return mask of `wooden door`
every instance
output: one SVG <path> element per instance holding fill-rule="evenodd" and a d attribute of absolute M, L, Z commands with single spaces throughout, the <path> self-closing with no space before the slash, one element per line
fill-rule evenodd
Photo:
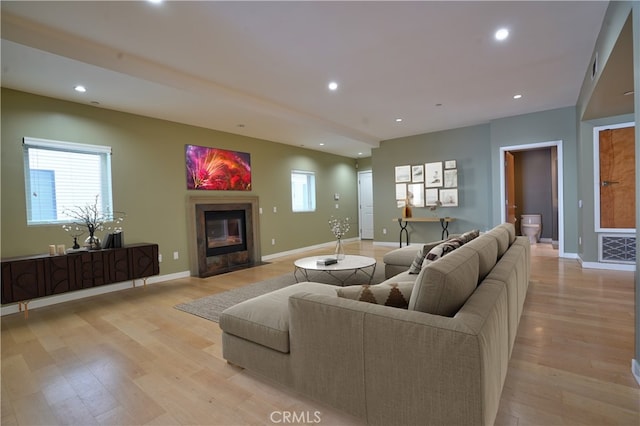
<path fill-rule="evenodd" d="M 635 181 L 635 127 L 625 127 L 627 128 L 610 129 L 599 131 L 600 212 L 600 227 L 612 229 L 618 228 L 635 229 L 635 202 L 636 198 Z"/>
<path fill-rule="evenodd" d="M 513 154 L 509 152 L 505 152 L 505 203 L 506 221 L 515 225 L 517 220 L 516 214 L 515 195 L 515 182 L 514 173 L 515 169 L 514 162 L 514 158 Z"/>

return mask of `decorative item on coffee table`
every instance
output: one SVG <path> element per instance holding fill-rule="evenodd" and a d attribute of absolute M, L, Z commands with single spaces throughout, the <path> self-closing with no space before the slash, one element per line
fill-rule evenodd
<path fill-rule="evenodd" d="M 350 229 L 350 225 L 348 217 L 344 219 L 334 218 L 333 215 L 329 221 L 329 225 L 332 232 L 337 239 L 335 250 L 335 256 L 338 261 L 343 260 L 345 256 L 344 248 L 342 244 L 342 238 Z"/>
<path fill-rule="evenodd" d="M 74 239 L 74 249 L 77 249 L 77 237 L 83 234 L 82 227 L 86 227 L 89 235 L 85 242 L 84 246 L 90 250 L 96 250 L 101 248 L 99 238 L 94 234 L 98 231 L 106 230 L 121 231 L 120 224 L 124 221 L 125 213 L 121 212 L 101 211 L 98 206 L 98 202 L 99 196 L 96 196 L 93 204 L 88 204 L 81 207 L 74 207 L 64 210 L 63 214 L 71 220 L 71 223 L 63 225 L 63 229 L 70 233 Z"/>

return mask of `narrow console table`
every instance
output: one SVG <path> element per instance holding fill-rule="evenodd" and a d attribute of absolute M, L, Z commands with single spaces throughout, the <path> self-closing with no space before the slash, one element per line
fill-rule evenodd
<path fill-rule="evenodd" d="M 404 233 L 406 240 L 406 244 L 409 245 L 409 234 L 407 228 L 408 223 L 423 222 L 440 222 L 442 230 L 441 237 L 443 239 L 449 235 L 448 228 L 449 223 L 455 220 L 455 218 L 449 217 L 437 218 L 439 217 L 411 217 L 409 218 L 398 218 L 393 220 L 397 221 L 400 227 L 399 242 L 399 246 L 402 247 L 402 238 Z"/>
<path fill-rule="evenodd" d="M 30 300 L 41 297 L 136 279 L 143 279 L 145 284 L 148 277 L 159 274 L 158 244 L 130 244 L 122 248 L 82 251 L 60 255 L 38 255 L 1 259 L 1 303 L 5 304 L 18 302 L 21 311 L 24 306 L 26 318 L 28 314 L 28 304 Z"/>

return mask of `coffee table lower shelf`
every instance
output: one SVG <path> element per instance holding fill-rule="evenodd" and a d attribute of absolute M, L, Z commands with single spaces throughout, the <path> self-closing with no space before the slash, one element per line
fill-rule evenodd
<path fill-rule="evenodd" d="M 320 278 L 325 277 L 329 277 L 331 281 L 343 286 L 350 280 L 361 274 L 366 282 L 358 283 L 353 284 L 371 284 L 376 268 L 376 260 L 370 257 L 354 255 L 346 255 L 344 259 L 334 264 L 328 265 L 319 264 L 316 262 L 329 256 L 315 256 L 299 259 L 294 262 L 294 275 L 296 282 L 305 281 L 316 281 Z"/>

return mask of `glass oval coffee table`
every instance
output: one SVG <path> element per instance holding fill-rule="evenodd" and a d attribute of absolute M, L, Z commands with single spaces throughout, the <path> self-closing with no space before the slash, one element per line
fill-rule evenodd
<path fill-rule="evenodd" d="M 366 281 L 360 284 L 370 284 L 374 274 L 376 266 L 376 261 L 374 258 L 356 255 L 346 255 L 344 259 L 332 264 L 319 264 L 317 261 L 333 257 L 325 255 L 326 256 L 315 256 L 299 259 L 294 262 L 294 275 L 296 282 L 300 282 L 299 273 L 304 281 L 312 281 L 320 277 L 326 276 L 330 277 L 332 281 L 336 282 L 343 286 L 349 280 L 361 274 Z"/>

